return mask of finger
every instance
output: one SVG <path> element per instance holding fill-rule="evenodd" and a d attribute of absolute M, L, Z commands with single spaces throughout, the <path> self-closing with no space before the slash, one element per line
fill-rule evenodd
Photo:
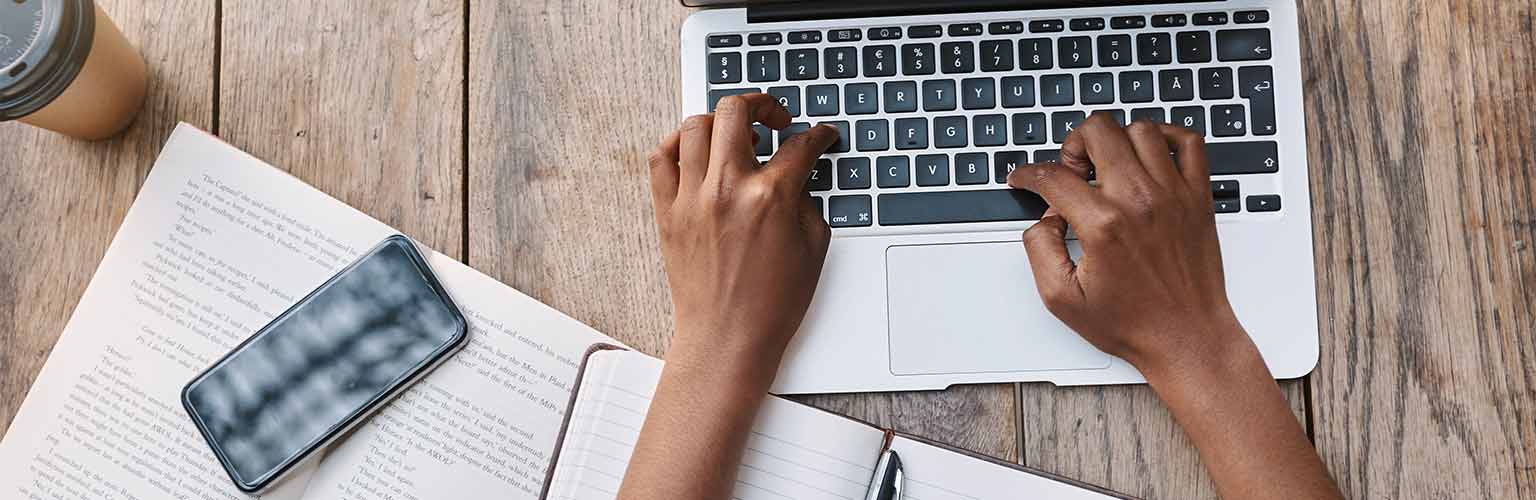
<path fill-rule="evenodd" d="M 1179 171 L 1185 182 L 1196 192 L 1209 192 L 1210 186 L 1210 173 L 1206 147 L 1203 134 L 1178 126 L 1163 124 L 1161 128 L 1166 138 L 1168 147 L 1175 153 Z"/>
<path fill-rule="evenodd" d="M 689 193 L 700 185 L 708 170 L 714 116 L 706 114 L 688 117 L 679 128 L 679 193 Z"/>
<path fill-rule="evenodd" d="M 752 125 L 759 122 L 780 128 L 787 127 L 790 119 L 787 111 L 773 98 L 766 94 L 758 93 L 725 97 L 718 103 L 714 117 L 709 164 L 710 171 L 706 176 L 706 182 L 712 176 L 719 181 L 727 181 L 732 177 L 749 171 L 757 166 L 754 150 L 755 134 Z"/>
<path fill-rule="evenodd" d="M 1070 135 L 1082 137 L 1071 151 L 1074 156 L 1086 156 L 1093 166 L 1097 179 L 1101 186 L 1114 189 L 1117 183 L 1122 186 L 1133 185 L 1146 185 L 1150 180 L 1136 155 L 1129 138 L 1119 123 L 1108 113 L 1100 112 L 1091 116 L 1076 128 Z M 1068 151 L 1064 143 L 1063 158 L 1067 157 Z"/>
<path fill-rule="evenodd" d="M 1034 279 L 1043 302 L 1058 317 L 1082 300 L 1082 290 L 1076 279 L 1076 266 L 1068 252 L 1066 238 L 1067 223 L 1061 216 L 1050 215 L 1043 218 L 1023 233 L 1023 243 Z"/>
<path fill-rule="evenodd" d="M 801 224 L 805 231 L 815 255 L 823 259 L 829 246 L 831 234 L 830 228 L 823 218 L 821 203 L 819 199 L 809 196 L 802 196 L 802 201 L 799 207 L 799 215 Z"/>
<path fill-rule="evenodd" d="M 838 140 L 838 132 L 836 128 L 825 125 L 818 125 L 803 133 L 796 134 L 783 143 L 769 162 L 765 171 L 779 179 L 782 183 L 799 191 L 803 191 L 811 170 L 820 156 Z"/>
<path fill-rule="evenodd" d="M 1125 128 L 1125 132 L 1131 143 L 1139 162 L 1147 173 L 1148 177 L 1159 186 L 1165 189 L 1181 188 L 1186 185 L 1180 176 L 1171 156 L 1169 142 L 1160 125 L 1149 121 L 1138 121 Z"/>
<path fill-rule="evenodd" d="M 1051 207 L 1057 208 L 1068 220 L 1082 220 L 1097 209 L 1103 201 L 1099 192 L 1084 179 L 1059 163 L 1037 163 L 1020 166 L 1008 176 L 1008 182 L 1011 187 L 1028 190 L 1042 196 Z"/>
<path fill-rule="evenodd" d="M 680 132 L 674 131 L 665 137 L 649 157 L 650 177 L 654 209 L 658 220 L 668 212 L 676 197 L 679 179 L 679 170 L 678 159 L 680 143 Z"/>

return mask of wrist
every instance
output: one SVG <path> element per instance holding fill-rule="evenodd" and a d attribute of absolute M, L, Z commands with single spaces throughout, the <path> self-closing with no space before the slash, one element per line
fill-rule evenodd
<path fill-rule="evenodd" d="M 1184 381 L 1219 382 L 1219 378 L 1237 370 L 1249 370 L 1255 362 L 1262 367 L 1263 362 L 1255 345 L 1234 315 L 1225 315 L 1208 321 L 1185 322 L 1176 327 L 1186 330 L 1177 335 L 1169 335 L 1165 332 L 1149 332 L 1141 338 L 1179 338 L 1193 340 L 1139 350 L 1126 360 L 1134 366 L 1153 384 Z"/>

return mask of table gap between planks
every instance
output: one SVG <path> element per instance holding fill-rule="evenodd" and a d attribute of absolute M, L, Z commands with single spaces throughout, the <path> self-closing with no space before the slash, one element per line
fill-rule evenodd
<path fill-rule="evenodd" d="M 646 187 L 645 154 L 679 117 L 678 31 L 688 11 L 669 0 L 575 1 L 416 0 L 407 2 L 252 0 L 168 0 L 147 5 L 125 0 L 100 0 L 103 7 L 140 47 L 152 71 L 144 115 L 123 137 L 103 143 L 79 143 L 15 124 L 0 124 L 0 406 L 0 428 L 13 418 L 171 128 L 181 120 L 208 130 L 396 228 L 652 355 L 665 354 L 672 318 Z M 1536 172 L 1536 69 L 1532 3 L 1491 0 L 1329 0 L 1300 4 L 1323 356 L 1312 376 L 1281 386 L 1348 496 L 1359 498 L 1536 498 Z M 1148 498 L 1210 498 L 1216 496 L 1196 454 L 1150 389 L 1141 386 L 1069 388 L 1023 384 L 958 387 L 938 392 L 801 397 L 799 401 Z"/>

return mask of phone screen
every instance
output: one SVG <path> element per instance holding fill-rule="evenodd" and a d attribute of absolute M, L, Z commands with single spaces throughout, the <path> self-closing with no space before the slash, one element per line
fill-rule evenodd
<path fill-rule="evenodd" d="M 451 353 L 465 340 L 465 321 L 412 244 L 403 237 L 392 237 L 313 292 L 187 385 L 183 393 L 183 404 L 238 486 L 247 491 L 258 490 L 377 407 L 401 387 Z"/>

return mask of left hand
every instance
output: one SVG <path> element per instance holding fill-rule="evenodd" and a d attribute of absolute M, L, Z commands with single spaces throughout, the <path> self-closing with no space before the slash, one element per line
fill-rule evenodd
<path fill-rule="evenodd" d="M 678 326 L 668 363 L 717 363 L 722 361 L 745 364 L 771 376 L 809 307 L 829 244 L 830 230 L 805 190 L 808 175 L 820 155 L 838 139 L 834 128 L 819 125 L 786 141 L 772 160 L 761 166 L 754 155 L 754 121 L 779 130 L 791 124 L 788 112 L 766 93 L 722 98 L 714 114 L 689 117 L 679 130 L 668 136 L 650 158 L 653 199 Z"/>

